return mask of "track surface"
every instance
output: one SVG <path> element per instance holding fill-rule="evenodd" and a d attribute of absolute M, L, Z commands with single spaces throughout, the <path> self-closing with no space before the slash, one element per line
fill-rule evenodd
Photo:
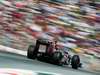
<path fill-rule="evenodd" d="M 63 75 L 100 75 L 98 74 L 91 73 L 83 70 L 78 69 L 80 70 L 75 70 L 69 67 L 64 67 L 50 64 L 42 62 L 35 60 L 33 60 L 27 59 L 27 57 L 15 54 L 8 53 L 2 52 L 0 52 L 0 68 L 10 68 L 23 69 L 35 71 L 39 71 L 48 72 L 55 73 Z"/>

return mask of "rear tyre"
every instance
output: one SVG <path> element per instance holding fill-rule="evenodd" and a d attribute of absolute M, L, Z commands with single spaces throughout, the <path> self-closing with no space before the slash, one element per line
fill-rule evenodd
<path fill-rule="evenodd" d="M 27 57 L 31 59 L 35 59 L 37 55 L 37 54 L 34 49 L 35 49 L 33 45 L 30 45 L 28 49 L 27 56 Z"/>
<path fill-rule="evenodd" d="M 78 69 L 80 62 L 80 57 L 78 55 L 74 55 L 72 58 L 71 63 L 72 68 L 74 69 Z"/>
<path fill-rule="evenodd" d="M 54 63 L 60 66 L 62 66 L 64 63 L 61 61 L 63 56 L 61 52 L 54 52 L 53 57 L 53 58 L 56 63 Z"/>

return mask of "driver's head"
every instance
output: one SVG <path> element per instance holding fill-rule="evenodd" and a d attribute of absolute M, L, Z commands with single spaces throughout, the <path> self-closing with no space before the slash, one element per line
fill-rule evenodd
<path fill-rule="evenodd" d="M 49 43 L 52 44 L 52 42 Z"/>
<path fill-rule="evenodd" d="M 53 41 L 56 43 L 54 44 L 57 44 L 57 40 Z"/>
<path fill-rule="evenodd" d="M 50 42 L 50 45 L 54 45 L 54 43 L 52 42 Z"/>

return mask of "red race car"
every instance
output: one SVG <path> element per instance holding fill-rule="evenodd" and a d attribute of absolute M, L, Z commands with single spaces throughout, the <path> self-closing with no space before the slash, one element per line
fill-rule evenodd
<path fill-rule="evenodd" d="M 37 39 L 36 44 L 35 46 L 31 45 L 29 46 L 27 54 L 27 57 L 31 59 L 36 59 L 36 57 L 39 61 L 40 60 L 52 63 L 58 65 L 70 65 L 71 63 L 72 68 L 77 69 L 80 67 L 81 67 L 80 58 L 78 55 L 75 55 L 71 57 L 71 55 L 69 55 L 69 54 L 66 49 L 66 51 L 65 51 L 61 49 L 56 47 L 56 43 L 58 42 L 54 41 L 56 42 L 51 42 L 50 40 L 46 39 Z"/>

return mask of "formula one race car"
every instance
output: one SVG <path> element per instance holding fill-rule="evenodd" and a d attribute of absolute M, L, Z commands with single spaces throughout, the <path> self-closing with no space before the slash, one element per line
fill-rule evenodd
<path fill-rule="evenodd" d="M 71 55 L 69 55 L 69 53 L 65 51 L 60 49 L 61 48 L 57 49 L 53 49 L 52 45 L 51 47 L 52 43 L 52 42 L 46 39 L 37 39 L 36 44 L 35 46 L 31 45 L 29 46 L 27 54 L 27 57 L 31 59 L 35 59 L 38 58 L 36 59 L 44 61 L 58 65 L 62 65 L 60 66 L 65 65 L 70 65 L 71 63 L 72 68 L 77 69 L 81 66 L 80 59 L 81 58 L 77 55 L 75 55 L 71 57 Z"/>

